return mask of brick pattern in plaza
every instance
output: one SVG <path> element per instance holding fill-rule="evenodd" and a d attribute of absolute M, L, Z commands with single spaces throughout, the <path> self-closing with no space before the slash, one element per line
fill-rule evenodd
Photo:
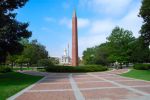
<path fill-rule="evenodd" d="M 149 100 L 150 94 L 150 82 L 134 79 L 123 77 L 116 74 L 119 74 L 127 71 L 127 69 L 120 69 L 122 70 L 117 70 L 105 72 L 85 73 L 68 74 L 66 73 L 51 73 L 47 74 L 39 73 L 46 76 L 45 77 L 45 78 L 34 86 L 29 90 L 18 96 L 15 100 Z M 70 77 L 71 77 L 73 81 L 70 81 Z M 33 72 L 29 72 L 30 74 Z"/>

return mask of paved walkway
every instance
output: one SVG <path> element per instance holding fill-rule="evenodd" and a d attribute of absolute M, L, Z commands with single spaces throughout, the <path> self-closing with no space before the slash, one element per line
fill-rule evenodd
<path fill-rule="evenodd" d="M 108 72 L 87 73 L 75 73 L 71 74 L 67 73 L 48 73 L 28 72 L 23 72 L 29 74 L 39 75 L 45 76 L 44 78 L 35 84 L 31 86 L 17 94 L 8 99 L 11 100 L 59 100 L 150 100 L 150 82 L 127 78 L 117 75 L 118 74 L 122 73 L 127 71 L 127 69 L 123 69 L 119 70 L 115 70 Z"/>

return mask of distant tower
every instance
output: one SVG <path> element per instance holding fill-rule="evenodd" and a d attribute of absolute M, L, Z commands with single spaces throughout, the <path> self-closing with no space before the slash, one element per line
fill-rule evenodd
<path fill-rule="evenodd" d="M 68 58 L 69 56 L 69 42 L 68 44 Z"/>
<path fill-rule="evenodd" d="M 64 52 L 64 56 L 67 57 L 67 51 L 65 47 Z"/>
<path fill-rule="evenodd" d="M 70 60 L 69 49 L 69 42 L 68 44 L 68 62 L 70 65 Z"/>
<path fill-rule="evenodd" d="M 64 61 L 66 64 L 67 56 L 67 51 L 65 47 L 64 52 Z"/>
<path fill-rule="evenodd" d="M 76 12 L 74 9 L 72 20 L 72 66 L 78 66 L 78 34 L 77 23 L 77 19 Z"/>

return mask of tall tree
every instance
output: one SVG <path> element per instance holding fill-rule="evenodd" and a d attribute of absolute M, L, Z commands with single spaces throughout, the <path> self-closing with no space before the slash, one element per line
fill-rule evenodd
<path fill-rule="evenodd" d="M 103 43 L 96 47 L 95 50 L 95 64 L 108 65 L 109 64 L 108 57 L 111 51 L 108 43 L 106 42 L 107 43 Z"/>
<path fill-rule="evenodd" d="M 83 60 L 83 63 L 86 64 L 95 64 L 95 47 L 91 47 L 93 48 L 87 48 L 83 53 L 83 58 L 82 56 Z"/>
<path fill-rule="evenodd" d="M 18 14 L 14 13 L 14 10 L 20 8 L 24 6 L 28 0 L 0 0 L 0 62 L 4 62 L 6 58 L 7 55 L 10 54 L 16 54 L 22 51 L 23 50 L 23 46 L 20 42 L 22 38 L 28 38 L 30 37 L 32 33 L 27 29 L 29 24 L 27 23 L 23 23 L 16 20 L 16 15 Z"/>
<path fill-rule="evenodd" d="M 143 0 L 142 3 L 142 5 L 140 11 L 139 16 L 143 18 L 144 21 L 140 31 L 141 35 L 144 39 L 145 44 L 148 46 L 150 45 L 150 0 Z"/>
<path fill-rule="evenodd" d="M 112 31 L 112 32 L 108 38 L 106 39 L 109 40 L 105 43 L 100 44 L 100 45 L 95 47 L 89 48 L 83 52 L 83 60 L 84 64 L 98 64 L 107 65 L 112 62 L 115 62 L 116 60 L 120 62 L 129 62 L 129 61 L 131 57 L 132 51 L 133 49 L 128 48 L 131 46 L 129 44 L 135 40 L 135 37 L 133 37 L 133 33 L 131 31 L 125 30 L 124 29 L 119 27 L 115 27 Z"/>
<path fill-rule="evenodd" d="M 144 46 L 144 42 L 142 37 L 138 37 L 140 38 L 135 39 L 135 41 L 131 42 L 129 45 L 129 50 L 131 51 L 130 60 L 131 62 L 136 63 L 141 63 L 150 62 L 150 51 L 148 47 L 146 46 Z"/>
<path fill-rule="evenodd" d="M 114 62 L 114 61 L 118 60 L 117 61 L 121 62 L 125 61 L 125 62 L 129 61 L 130 54 L 131 52 L 129 50 L 129 46 L 128 44 L 136 39 L 133 37 L 133 33 L 130 31 L 122 29 L 124 28 L 115 27 L 112 31 L 111 35 L 107 38 L 109 45 L 110 43 L 111 51 L 111 55 L 109 56 L 109 60 Z"/>
<path fill-rule="evenodd" d="M 32 64 L 37 64 L 38 60 L 43 59 L 48 59 L 48 53 L 45 47 L 46 46 L 44 46 L 37 42 L 37 40 L 33 40 L 32 42 L 31 40 L 31 43 L 25 45 L 25 48 L 23 52 L 22 51 L 22 55 L 24 55 L 24 57 L 29 59 L 29 63 Z"/>

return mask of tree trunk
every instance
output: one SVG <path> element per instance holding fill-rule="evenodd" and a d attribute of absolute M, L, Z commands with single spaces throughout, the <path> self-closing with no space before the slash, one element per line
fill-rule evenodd
<path fill-rule="evenodd" d="M 27 63 L 27 67 L 29 70 L 29 63 Z"/>
<path fill-rule="evenodd" d="M 11 65 L 12 70 L 13 70 L 14 62 L 12 62 Z"/>
<path fill-rule="evenodd" d="M 23 69 L 22 66 L 23 68 L 22 64 L 22 62 L 20 66 L 20 71 L 23 71 Z"/>

